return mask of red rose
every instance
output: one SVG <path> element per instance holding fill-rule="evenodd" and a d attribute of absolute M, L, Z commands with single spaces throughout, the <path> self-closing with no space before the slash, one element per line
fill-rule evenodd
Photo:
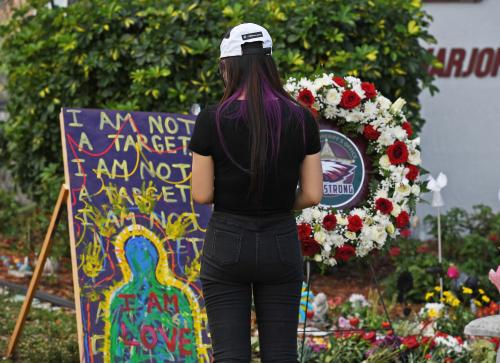
<path fill-rule="evenodd" d="M 376 140 L 379 138 L 380 134 L 380 132 L 375 129 L 372 125 L 365 125 L 363 129 L 363 134 L 365 137 L 366 138 L 370 140 Z"/>
<path fill-rule="evenodd" d="M 488 238 L 490 241 L 495 243 L 499 241 L 499 239 L 498 235 L 494 232 L 493 232 L 488 235 Z"/>
<path fill-rule="evenodd" d="M 414 181 L 418 176 L 420 171 L 418 167 L 414 165 L 410 164 L 407 164 L 406 166 L 409 170 L 406 175 L 406 178 L 411 181 Z"/>
<path fill-rule="evenodd" d="M 312 319 L 314 315 L 314 311 L 310 310 L 308 310 L 306 314 L 307 319 Z"/>
<path fill-rule="evenodd" d="M 335 215 L 331 214 L 329 214 L 325 216 L 322 223 L 324 228 L 329 231 L 333 230 L 336 226 L 337 221 Z"/>
<path fill-rule="evenodd" d="M 426 354 L 425 354 L 424 358 L 427 360 L 431 360 L 432 358 L 432 354 L 428 353 Z"/>
<path fill-rule="evenodd" d="M 387 150 L 387 154 L 392 165 L 393 164 L 394 165 L 404 163 L 408 160 L 408 150 L 406 144 L 403 142 L 398 140 L 394 142 L 394 144 L 389 146 Z"/>
<path fill-rule="evenodd" d="M 321 251 L 321 248 L 318 242 L 312 238 L 308 238 L 301 241 L 301 245 L 302 251 L 303 256 L 311 257 L 315 255 Z"/>
<path fill-rule="evenodd" d="M 396 218 L 396 225 L 398 228 L 402 228 L 406 227 L 409 223 L 410 219 L 409 218 L 409 214 L 405 211 L 401 211 L 399 215 Z"/>
<path fill-rule="evenodd" d="M 400 255 L 401 249 L 398 247 L 394 246 L 389 249 L 389 255 L 392 257 L 396 257 Z"/>
<path fill-rule="evenodd" d="M 356 317 L 353 317 L 349 319 L 349 324 L 353 327 L 357 327 L 360 321 L 360 319 Z"/>
<path fill-rule="evenodd" d="M 355 256 L 355 248 L 352 246 L 348 244 L 344 244 L 343 246 L 337 248 L 335 252 L 335 259 L 340 260 L 346 262 L 352 257 Z"/>
<path fill-rule="evenodd" d="M 368 341 L 372 342 L 376 340 L 376 333 L 373 331 L 368 332 L 364 333 L 363 338 L 364 339 Z"/>
<path fill-rule="evenodd" d="M 433 349 L 434 348 L 436 344 L 433 338 L 434 337 L 430 337 L 424 336 L 421 341 L 421 345 L 425 345 L 429 347 L 429 349 Z"/>
<path fill-rule="evenodd" d="M 393 209 L 393 205 L 391 201 L 385 198 L 377 198 L 375 202 L 375 207 L 377 211 L 378 209 L 381 213 L 385 214 L 389 214 L 391 213 Z"/>
<path fill-rule="evenodd" d="M 363 225 L 362 219 L 357 215 L 351 215 L 347 217 L 348 220 L 348 224 L 347 229 L 352 232 L 356 232 L 360 231 Z"/>
<path fill-rule="evenodd" d="M 350 90 L 345 90 L 342 95 L 340 103 L 340 106 L 346 109 L 352 109 L 359 105 L 361 101 L 361 99 L 358 94 L 354 91 Z"/>
<path fill-rule="evenodd" d="M 335 83 L 341 87 L 345 87 L 345 81 L 342 77 L 336 76 L 331 79 L 335 82 Z"/>
<path fill-rule="evenodd" d="M 414 349 L 418 347 L 420 345 L 415 336 L 407 336 L 402 339 L 402 344 L 403 344 L 409 349 Z"/>
<path fill-rule="evenodd" d="M 366 93 L 365 94 L 366 98 L 371 99 L 377 96 L 377 92 L 374 84 L 369 82 L 362 82 L 361 85 L 362 90 Z"/>
<path fill-rule="evenodd" d="M 410 237 L 411 233 L 411 230 L 407 228 L 405 229 L 400 230 L 400 233 L 403 238 L 407 238 Z"/>
<path fill-rule="evenodd" d="M 419 253 L 429 253 L 430 251 L 430 247 L 428 245 L 424 244 L 416 248 L 416 252 Z"/>
<path fill-rule="evenodd" d="M 311 234 L 312 230 L 312 228 L 310 224 L 306 223 L 301 223 L 297 226 L 298 230 L 299 240 L 305 240 L 309 238 Z"/>
<path fill-rule="evenodd" d="M 306 89 L 301 89 L 303 90 L 300 90 L 298 97 L 297 96 L 298 101 L 302 103 L 308 107 L 311 107 L 315 100 L 314 96 L 310 90 Z"/>
<path fill-rule="evenodd" d="M 410 137 L 411 137 L 413 133 L 412 125 L 407 121 L 402 124 L 402 127 L 406 132 L 409 138 Z"/>
<path fill-rule="evenodd" d="M 381 323 L 381 327 L 384 329 L 389 329 L 391 328 L 391 324 L 387 321 L 384 321 Z"/>

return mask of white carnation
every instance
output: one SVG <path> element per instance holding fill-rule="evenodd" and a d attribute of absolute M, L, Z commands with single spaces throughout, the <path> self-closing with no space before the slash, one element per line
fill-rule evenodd
<path fill-rule="evenodd" d="M 385 97 L 383 96 L 378 96 L 377 99 L 377 101 L 379 105 L 381 110 L 387 110 L 389 109 L 391 105 L 391 101 Z"/>
<path fill-rule="evenodd" d="M 377 104 L 371 101 L 367 101 L 364 105 L 365 116 L 369 119 L 374 118 L 377 112 Z"/>

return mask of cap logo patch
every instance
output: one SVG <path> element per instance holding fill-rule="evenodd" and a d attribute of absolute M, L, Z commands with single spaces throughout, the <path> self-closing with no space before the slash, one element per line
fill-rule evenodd
<path fill-rule="evenodd" d="M 263 36 L 262 32 L 255 32 L 253 33 L 243 34 L 242 37 L 243 40 L 247 40 L 249 39 L 263 37 Z"/>

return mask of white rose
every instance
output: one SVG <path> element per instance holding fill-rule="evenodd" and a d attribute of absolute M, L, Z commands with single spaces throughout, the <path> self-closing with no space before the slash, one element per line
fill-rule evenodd
<path fill-rule="evenodd" d="M 408 196 L 411 192 L 411 188 L 409 185 L 405 184 L 399 184 L 397 188 L 396 189 L 397 193 L 401 194 L 403 196 Z"/>
<path fill-rule="evenodd" d="M 345 237 L 351 240 L 355 239 L 356 237 L 356 233 L 351 231 L 346 231 L 345 233 Z"/>
<path fill-rule="evenodd" d="M 326 100 L 330 106 L 337 106 L 340 102 L 341 98 L 340 94 L 336 89 L 332 88 L 326 93 Z"/>
<path fill-rule="evenodd" d="M 323 244 L 325 242 L 326 238 L 326 233 L 321 230 L 319 231 L 314 233 L 314 238 L 318 243 Z"/>
<path fill-rule="evenodd" d="M 335 266 L 337 263 L 336 259 L 332 257 L 331 258 L 330 257 L 328 261 L 330 265 L 331 266 Z"/>
<path fill-rule="evenodd" d="M 391 213 L 392 216 L 396 217 L 400 214 L 401 210 L 401 208 L 398 204 L 394 203 L 393 204 L 393 209 Z"/>
<path fill-rule="evenodd" d="M 380 158 L 379 162 L 380 166 L 384 169 L 388 170 L 391 165 L 389 158 L 387 154 L 385 154 Z"/>
<path fill-rule="evenodd" d="M 392 235 L 395 231 L 395 228 L 393 224 L 391 223 L 389 223 L 386 227 L 386 231 L 390 234 Z"/>
<path fill-rule="evenodd" d="M 314 260 L 317 262 L 321 262 L 322 258 L 320 254 L 316 254 L 314 257 Z"/>
<path fill-rule="evenodd" d="M 342 216 L 343 215 L 337 214 L 336 216 L 337 224 L 342 225 L 347 225 L 348 223 L 347 219 Z"/>
<path fill-rule="evenodd" d="M 420 151 L 416 150 L 413 150 L 412 152 L 411 150 L 408 156 L 408 162 L 411 164 L 416 165 L 420 165 L 421 163 Z"/>
<path fill-rule="evenodd" d="M 411 193 L 418 196 L 420 193 L 420 186 L 418 184 L 414 184 L 411 188 Z"/>
<path fill-rule="evenodd" d="M 402 98 L 398 98 L 392 105 L 390 108 L 390 112 L 395 113 L 396 113 L 400 112 L 402 108 L 406 103 L 406 101 Z"/>

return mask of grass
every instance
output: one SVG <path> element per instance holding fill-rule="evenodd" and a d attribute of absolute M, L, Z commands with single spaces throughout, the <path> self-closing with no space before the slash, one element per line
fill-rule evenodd
<path fill-rule="evenodd" d="M 79 362 L 78 355 L 78 348 L 76 328 L 76 321 L 74 311 L 68 310 L 62 310 L 52 311 L 40 308 L 32 307 L 28 315 L 14 355 L 11 359 L 4 360 L 3 362 L 16 363 L 44 362 L 45 363 L 75 363 Z M 0 356 L 4 356 L 10 336 L 14 328 L 19 313 L 21 308 L 21 302 L 13 302 L 8 295 L 0 295 Z"/>

